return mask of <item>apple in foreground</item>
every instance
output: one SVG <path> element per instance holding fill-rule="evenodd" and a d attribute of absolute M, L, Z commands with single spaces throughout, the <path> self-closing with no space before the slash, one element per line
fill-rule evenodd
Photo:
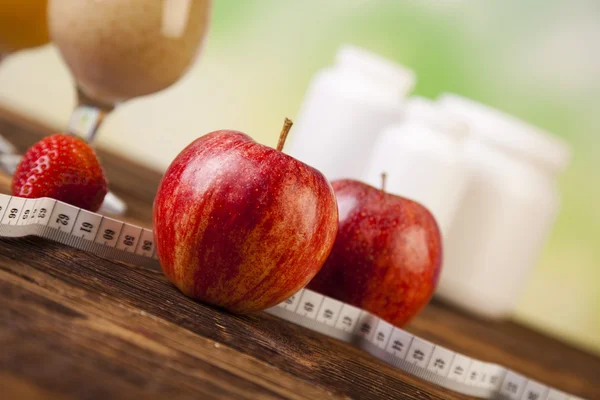
<path fill-rule="evenodd" d="M 308 288 L 368 311 L 401 328 L 428 303 L 436 287 L 441 268 L 442 250 L 440 231 L 432 214 L 419 203 L 391 194 L 354 180 L 339 180 L 332 183 L 337 199 L 339 211 L 339 232 L 332 251 L 324 266 L 314 280 L 309 283 Z"/>
<path fill-rule="evenodd" d="M 332 248 L 338 229 L 337 206 L 332 186 L 319 171 L 281 152 L 291 121 L 287 120 L 277 149 L 259 144 L 241 132 L 223 130 L 210 133 L 197 139 L 181 152 L 166 171 L 158 190 L 153 209 L 154 232 L 158 258 L 166 277 L 185 294 L 195 299 L 239 313 L 253 312 L 271 307 L 285 300 L 306 285 L 321 268 Z"/>

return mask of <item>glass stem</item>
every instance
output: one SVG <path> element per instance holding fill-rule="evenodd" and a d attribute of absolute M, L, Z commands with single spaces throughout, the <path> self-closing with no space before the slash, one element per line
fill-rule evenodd
<path fill-rule="evenodd" d="M 107 104 L 94 100 L 88 96 L 77 86 L 77 105 L 72 114 L 67 129 L 68 133 L 79 136 L 87 142 L 91 144 L 94 140 L 100 126 L 108 114 L 114 109 L 114 105 Z"/>

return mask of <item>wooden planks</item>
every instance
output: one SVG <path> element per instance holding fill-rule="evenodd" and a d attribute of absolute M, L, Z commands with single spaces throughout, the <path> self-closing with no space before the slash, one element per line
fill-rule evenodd
<path fill-rule="evenodd" d="M 423 383 L 403 376 L 392 368 L 350 346 L 266 315 L 240 316 L 231 315 L 187 299 L 165 280 L 159 271 L 110 262 L 82 252 L 32 238 L 33 239 L 0 241 L 0 320 L 10 322 L 3 328 L 2 347 L 15 349 L 0 356 L 0 368 L 31 379 L 44 390 L 72 395 L 77 382 L 85 382 L 93 398 L 106 398 L 124 394 L 153 393 L 170 396 L 188 396 L 255 398 L 298 398 L 340 396 L 394 398 L 461 398 L 448 395 L 441 397 L 432 394 L 445 392 L 437 389 L 428 397 L 419 397 L 421 390 L 413 384 L 428 387 Z M 92 384 L 104 381 L 116 382 L 109 388 Z M 27 252 L 27 262 L 23 261 L 23 252 Z"/>

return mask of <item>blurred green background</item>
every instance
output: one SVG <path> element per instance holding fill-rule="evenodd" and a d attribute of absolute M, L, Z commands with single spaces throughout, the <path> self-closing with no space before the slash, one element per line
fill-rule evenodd
<path fill-rule="evenodd" d="M 212 29 L 199 62 L 181 82 L 164 92 L 122 105 L 108 120 L 99 134 L 102 144 L 157 168 L 165 168 L 173 157 L 191 140 L 211 130 L 231 128 L 245 131 L 261 142 L 274 145 L 284 116 L 295 117 L 310 79 L 317 70 L 331 63 L 338 46 L 348 43 L 369 49 L 414 69 L 419 79 L 414 93 L 432 98 L 443 92 L 453 92 L 481 101 L 522 118 L 560 136 L 572 145 L 575 155 L 571 166 L 561 179 L 563 209 L 538 265 L 534 269 L 515 316 L 518 320 L 600 353 L 600 135 L 600 0 L 506 0 L 502 1 L 456 0 L 215 0 Z M 60 128 L 65 126 L 75 101 L 70 75 L 52 46 L 12 56 L 0 69 L 0 103 Z"/>

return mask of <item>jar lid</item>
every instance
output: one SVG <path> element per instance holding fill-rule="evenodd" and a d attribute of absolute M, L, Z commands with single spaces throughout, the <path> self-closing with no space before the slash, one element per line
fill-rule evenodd
<path fill-rule="evenodd" d="M 411 96 L 406 101 L 404 105 L 404 114 L 408 120 L 415 120 L 437 128 L 456 140 L 460 140 L 469 134 L 469 129 L 463 121 L 445 110 L 436 102 L 427 98 L 419 96 Z"/>
<path fill-rule="evenodd" d="M 500 111 L 467 98 L 452 94 L 442 94 L 438 101 L 442 109 L 464 120 L 470 127 L 470 134 L 507 151 L 513 152 L 532 159 L 556 171 L 564 170 L 569 164 L 571 156 L 571 149 L 567 142 L 541 129 Z"/>
<path fill-rule="evenodd" d="M 339 66 L 356 70 L 372 79 L 396 90 L 401 97 L 405 97 L 414 87 L 416 79 L 413 71 L 403 66 L 381 56 L 366 50 L 350 45 L 344 45 L 338 51 L 336 57 L 336 62 Z"/>

